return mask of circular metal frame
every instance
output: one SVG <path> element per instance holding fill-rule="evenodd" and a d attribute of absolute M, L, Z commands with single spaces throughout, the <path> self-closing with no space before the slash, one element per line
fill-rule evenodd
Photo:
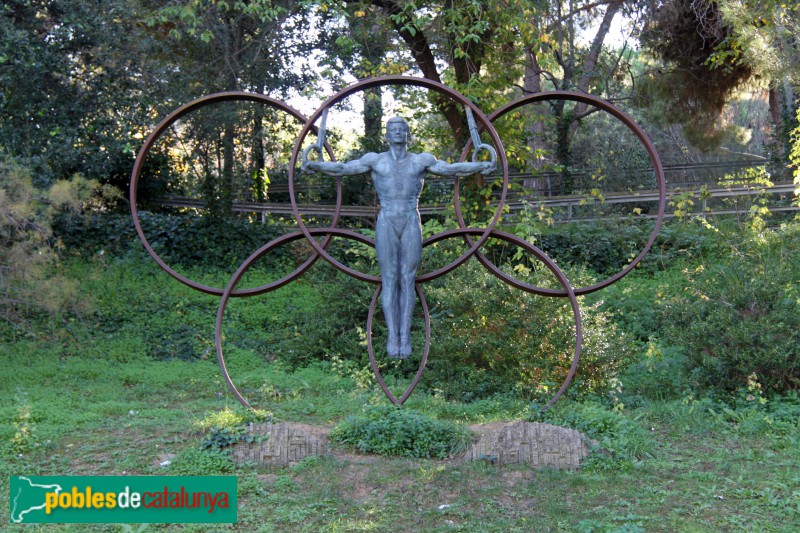
<path fill-rule="evenodd" d="M 230 376 L 225 361 L 222 346 L 222 324 L 225 312 L 229 299 L 236 294 L 235 287 L 244 275 L 256 261 L 278 246 L 307 237 L 304 233 L 298 231 L 280 237 L 273 240 L 261 247 L 248 257 L 238 268 L 223 291 L 217 313 L 215 332 L 215 343 L 218 361 L 225 380 L 231 390 L 238 400 L 246 407 L 251 408 L 250 405 L 237 389 Z M 335 228 L 309 229 L 311 236 L 343 236 L 374 247 L 374 240 L 353 231 Z M 291 282 L 304 272 L 295 272 L 268 285 L 269 289 L 262 289 L 260 294 L 277 289 Z M 257 293 L 250 293 L 246 296 L 254 295 Z"/>
<path fill-rule="evenodd" d="M 215 93 L 182 106 L 165 118 L 147 138 L 136 159 L 131 178 L 131 211 L 137 233 L 151 256 L 161 268 L 181 283 L 205 293 L 221 296 L 216 318 L 215 339 L 218 361 L 225 380 L 236 398 L 247 407 L 252 407 L 235 386 L 229 374 L 222 349 L 224 315 L 230 298 L 262 294 L 279 288 L 297 279 L 321 257 L 345 274 L 376 285 L 367 319 L 367 346 L 372 370 L 383 391 L 392 403 L 400 406 L 408 399 L 420 380 L 428 359 L 431 340 L 431 324 L 430 311 L 420 284 L 444 275 L 461 265 L 473 255 L 497 278 L 520 290 L 537 295 L 569 298 L 575 321 L 575 347 L 570 368 L 561 386 L 544 408 L 553 405 L 564 393 L 576 374 L 582 348 L 583 337 L 581 316 L 577 295 L 587 294 L 607 287 L 629 273 L 650 249 L 662 225 L 666 201 L 666 188 L 663 167 L 654 147 L 642 129 L 625 113 L 608 102 L 585 94 L 560 91 L 532 94 L 519 99 L 499 109 L 487 117 L 468 99 L 456 91 L 431 80 L 401 76 L 389 76 L 365 80 L 352 85 L 332 96 L 308 119 L 284 103 L 262 95 L 239 92 Z M 343 237 L 374 247 L 376 241 L 355 231 L 335 228 L 341 215 L 342 192 L 342 177 L 337 178 L 337 201 L 331 227 L 309 229 L 302 219 L 294 191 L 295 166 L 304 140 L 309 132 L 317 132 L 315 121 L 332 106 L 355 92 L 387 85 L 409 85 L 421 87 L 444 94 L 477 115 L 498 151 L 503 175 L 503 188 L 497 210 L 487 228 L 471 228 L 466 226 L 461 209 L 459 193 L 460 179 L 455 179 L 454 200 L 459 228 L 441 232 L 423 241 L 422 248 L 449 238 L 463 238 L 470 248 L 455 260 L 437 270 L 417 276 L 415 290 L 422 306 L 425 323 L 425 344 L 419 367 L 410 385 L 399 398 L 388 389 L 376 361 L 372 341 L 372 326 L 381 289 L 381 278 L 349 268 L 332 257 L 326 250 L 333 237 Z M 155 252 L 145 237 L 139 218 L 137 201 L 138 185 L 147 154 L 164 131 L 184 115 L 197 109 L 217 102 L 246 101 L 264 104 L 285 111 L 304 125 L 292 151 L 289 166 L 289 190 L 293 214 L 299 225 L 299 230 L 274 239 L 251 254 L 237 269 L 224 289 L 206 286 L 186 278 L 169 267 Z M 627 126 L 645 147 L 654 166 L 659 188 L 659 211 L 655 226 L 643 250 L 620 272 L 594 285 L 574 289 L 561 269 L 542 250 L 519 237 L 495 229 L 506 201 L 509 177 L 507 157 L 492 122 L 507 113 L 524 105 L 551 100 L 569 100 L 593 105 L 609 113 Z M 491 238 L 499 239 L 519 247 L 543 262 L 562 286 L 562 290 L 548 289 L 525 283 L 505 273 L 490 261 L 479 249 Z M 305 238 L 314 250 L 313 255 L 288 275 L 262 286 L 241 290 L 235 288 L 255 262 L 277 247 Z M 479 139 L 475 125 L 471 122 L 472 139 Z M 325 147 L 332 161 L 336 159 L 327 143 Z M 462 156 L 463 161 L 473 140 L 469 141 Z"/>
<path fill-rule="evenodd" d="M 490 121 L 477 106 L 460 93 L 440 83 L 423 78 L 415 78 L 404 76 L 387 76 L 360 81 L 338 92 L 327 100 L 312 114 L 304 128 L 299 135 L 292 153 L 289 168 L 289 193 L 294 214 L 300 228 L 307 237 L 310 244 L 320 256 L 341 271 L 359 280 L 375 283 L 379 282 L 381 278 L 366 274 L 348 267 L 329 255 L 310 235 L 297 206 L 294 189 L 294 176 L 298 158 L 301 153 L 302 144 L 311 128 L 324 111 L 352 94 L 371 88 L 389 85 L 408 85 L 421 87 L 441 93 L 473 111 L 488 132 L 499 153 L 503 177 L 503 191 L 495 215 L 478 240 L 460 257 L 434 272 L 417 276 L 417 281 L 422 282 L 436 278 L 458 267 L 468 259 L 485 243 L 501 216 L 507 193 L 507 187 L 509 176 L 507 158 L 500 138 Z"/>
<path fill-rule="evenodd" d="M 174 270 L 156 253 L 145 236 L 139 216 L 138 201 L 138 186 L 147 156 L 158 138 L 174 123 L 191 112 L 204 107 L 218 103 L 242 101 L 263 104 L 285 112 L 305 125 L 307 121 L 306 116 L 283 102 L 264 95 L 237 91 L 212 94 L 195 100 L 180 107 L 164 118 L 148 136 L 138 154 L 132 172 L 130 186 L 130 203 L 132 217 L 137 234 L 148 252 L 162 270 L 183 284 L 201 292 L 218 296 L 223 295 L 223 289 L 209 286 L 193 281 Z M 271 290 L 265 286 L 237 291 L 231 296 L 241 297 L 259 294 Z M 320 256 L 314 254 L 296 269 L 290 276 L 300 275 L 313 265 Z M 334 218 L 333 227 L 337 223 L 342 201 L 342 193 L 341 180 L 337 184 L 337 210 Z M 329 146 L 326 146 L 329 156 L 333 158 L 333 153 Z M 322 247 L 327 247 L 330 238 L 326 237 Z"/>
<path fill-rule="evenodd" d="M 570 300 L 576 325 L 576 344 L 570 369 L 561 387 L 545 407 L 550 407 L 561 397 L 568 387 L 577 371 L 580 356 L 582 349 L 582 324 L 580 308 L 575 291 L 566 276 L 553 260 L 546 255 L 542 250 L 519 237 L 509 233 L 493 230 L 491 237 L 515 244 L 533 255 L 545 264 L 564 288 L 564 291 L 550 291 L 546 293 L 525 287 L 512 284 L 526 292 L 543 296 L 560 297 L 566 296 Z M 425 240 L 423 245 L 429 245 L 453 237 L 466 237 L 472 234 L 481 234 L 482 228 L 460 228 L 442 232 Z M 508 281 L 489 268 L 488 271 L 503 281 Z"/>
<path fill-rule="evenodd" d="M 507 113 L 525 105 L 554 100 L 568 100 L 591 105 L 608 113 L 622 122 L 644 146 L 653 165 L 659 192 L 659 206 L 655 225 L 645 246 L 635 258 L 618 273 L 602 281 L 592 285 L 575 289 L 576 295 L 585 295 L 604 288 L 614 283 L 632 271 L 649 251 L 659 232 L 663 222 L 666 203 L 666 182 L 663 166 L 655 147 L 641 127 L 625 112 L 605 100 L 586 94 L 567 91 L 550 91 L 524 96 L 498 109 L 489 116 L 489 120 L 493 122 Z M 549 296 L 566 296 L 565 292 L 532 286 L 516 279 L 498 268 L 478 250 L 476 257 L 483 265 L 499 278 L 517 288 L 538 294 Z M 466 227 L 461 208 L 458 191 L 456 190 L 455 201 L 456 218 L 460 227 Z M 461 156 L 464 160 L 471 143 L 470 140 Z M 469 236 L 465 236 L 466 241 L 470 246 L 473 242 Z M 458 179 L 455 187 L 459 186 Z"/>

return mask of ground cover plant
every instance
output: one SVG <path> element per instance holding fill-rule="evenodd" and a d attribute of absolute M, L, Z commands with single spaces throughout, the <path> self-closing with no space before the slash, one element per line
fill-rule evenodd
<path fill-rule="evenodd" d="M 228 452 L 231 444 L 245 437 L 242 423 L 266 419 L 334 426 L 363 413 L 379 426 L 369 431 L 393 430 L 389 413 L 395 413 L 376 385 L 363 355 L 363 306 L 352 304 L 333 318 L 317 283 L 327 281 L 323 292 L 354 294 L 353 287 L 323 269 L 261 300 L 234 303 L 226 320 L 226 344 L 231 373 L 244 393 L 262 411 L 246 413 L 227 391 L 216 364 L 213 347 L 213 319 L 218 299 L 187 289 L 161 273 L 143 253 L 63 256 L 59 273 L 77 281 L 86 305 L 78 311 L 31 310 L 25 327 L 2 326 L 0 397 L 0 465 L 4 486 L 10 474 L 158 475 L 232 474 L 239 476 L 239 523 L 234 525 L 132 525 L 132 530 L 353 531 L 796 531 L 800 526 L 800 402 L 791 385 L 777 391 L 756 368 L 716 389 L 700 379 L 693 344 L 666 326 L 673 320 L 676 298 L 697 298 L 693 288 L 712 299 L 728 295 L 715 276 L 697 278 L 696 261 L 727 265 L 712 250 L 729 248 L 732 236 L 701 235 L 701 239 L 718 239 L 713 247 L 685 246 L 694 256 L 670 258 L 662 268 L 643 268 L 607 291 L 583 302 L 588 311 L 602 316 L 597 336 L 619 334 L 630 352 L 594 387 L 578 385 L 553 409 L 541 412 L 539 398 L 505 378 L 465 396 L 443 386 L 450 375 L 440 368 L 422 382 L 403 409 L 410 441 L 440 444 L 428 421 L 464 425 L 506 420 L 542 421 L 577 428 L 599 444 L 579 472 L 538 470 L 482 463 L 462 464 L 416 458 L 384 448 L 355 458 L 310 457 L 291 467 L 236 466 Z M 775 244 L 788 264 L 795 254 L 787 234 L 766 236 L 760 251 Z M 120 525 L 47 526 L 47 531 L 127 531 Z M 191 271 L 210 283 L 224 283 L 230 273 L 223 268 Z M 403 367 L 386 367 L 387 382 L 401 386 L 407 378 Z M 788 267 L 776 283 L 788 291 L 795 282 Z M 8 490 L 1 486 L 0 521 L 6 522 Z M 443 329 L 441 342 L 455 344 L 457 332 Z M 675 234 L 690 235 L 706 230 L 674 228 Z M 476 298 L 465 289 L 458 298 Z"/>

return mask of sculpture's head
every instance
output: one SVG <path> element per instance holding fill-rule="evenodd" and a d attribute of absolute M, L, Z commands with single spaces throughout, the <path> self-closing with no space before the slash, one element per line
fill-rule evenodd
<path fill-rule="evenodd" d="M 389 143 L 397 143 L 401 142 L 407 145 L 412 139 L 408 122 L 403 117 L 391 117 L 386 124 L 386 138 Z"/>

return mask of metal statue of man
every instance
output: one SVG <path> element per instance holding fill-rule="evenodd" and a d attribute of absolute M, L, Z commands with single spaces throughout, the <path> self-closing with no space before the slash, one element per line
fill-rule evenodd
<path fill-rule="evenodd" d="M 393 117 L 386 123 L 386 137 L 389 147 L 388 151 L 381 153 L 368 153 L 356 160 L 348 162 L 304 162 L 304 170 L 318 171 L 335 176 L 355 175 L 370 172 L 380 201 L 380 209 L 376 226 L 376 249 L 382 282 L 381 299 L 388 331 L 387 352 L 392 358 L 406 358 L 411 355 L 410 328 L 416 299 L 415 279 L 422 253 L 422 234 L 418 203 L 426 173 L 451 177 L 492 172 L 496 166 L 495 162 L 473 162 L 447 163 L 428 153 L 408 153 L 407 148 L 410 137 L 410 126 L 402 117 Z"/>

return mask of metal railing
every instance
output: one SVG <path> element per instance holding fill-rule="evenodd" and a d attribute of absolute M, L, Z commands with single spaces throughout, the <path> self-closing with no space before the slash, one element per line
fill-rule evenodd
<path fill-rule="evenodd" d="M 554 221 L 565 222 L 583 220 L 593 220 L 607 217 L 580 217 L 576 211 L 587 206 L 610 206 L 628 204 L 639 204 L 651 202 L 655 205 L 659 200 L 658 190 L 646 190 L 644 191 L 603 193 L 601 200 L 595 196 L 583 194 L 566 196 L 550 196 L 528 195 L 505 202 L 509 210 L 513 213 L 532 206 L 538 209 L 551 209 L 560 208 L 566 212 Z M 696 200 L 697 210 L 694 214 L 708 216 L 740 213 L 735 209 L 708 209 L 709 200 L 768 194 L 793 197 L 796 185 L 788 181 L 775 184 L 769 187 L 756 187 L 744 186 L 683 189 L 667 191 L 667 202 L 671 201 L 679 195 Z M 232 204 L 232 211 L 240 213 L 253 213 L 261 215 L 263 222 L 268 215 L 293 216 L 293 211 L 290 203 L 240 201 Z M 375 218 L 380 207 L 376 205 L 344 205 L 341 209 L 341 217 Z M 334 215 L 335 206 L 331 204 L 298 204 L 298 211 L 305 217 L 325 217 Z M 206 204 L 203 200 L 184 197 L 169 197 L 156 202 L 165 207 L 204 209 Z M 450 203 L 419 206 L 420 214 L 424 216 L 442 214 L 453 207 Z M 775 206 L 769 208 L 774 212 L 798 210 L 797 204 L 787 206 Z M 656 214 L 650 214 L 646 212 L 635 216 L 642 218 L 655 218 Z M 667 210 L 667 217 L 675 216 Z"/>

